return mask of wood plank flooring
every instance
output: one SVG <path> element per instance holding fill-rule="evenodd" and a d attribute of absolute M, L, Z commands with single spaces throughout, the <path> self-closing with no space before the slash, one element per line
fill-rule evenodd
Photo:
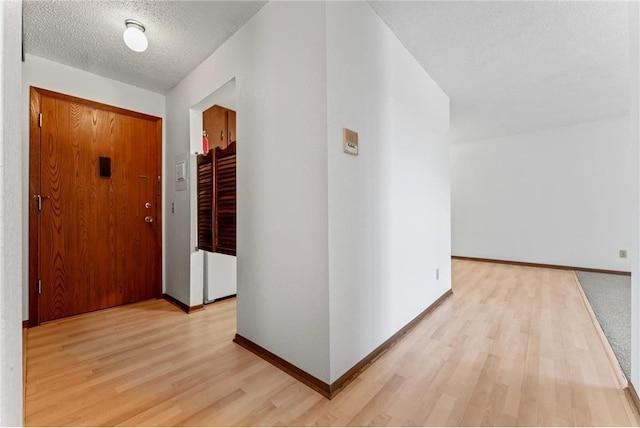
<path fill-rule="evenodd" d="M 366 425 L 528 426 L 535 425 L 638 425 L 638 415 L 617 383 L 614 372 L 574 282 L 573 272 L 458 260 L 453 261 L 453 295 L 420 323 L 331 402 L 231 341 L 235 333 L 235 300 L 225 300 L 188 315 L 163 300 L 154 300 L 53 322 L 28 330 L 26 396 L 26 424 L 42 426 L 91 425 L 199 426 Z"/>

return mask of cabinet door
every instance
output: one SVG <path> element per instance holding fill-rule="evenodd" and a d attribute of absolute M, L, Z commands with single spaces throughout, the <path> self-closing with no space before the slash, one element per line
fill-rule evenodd
<path fill-rule="evenodd" d="M 236 112 L 232 110 L 228 110 L 227 113 L 227 118 L 228 142 L 229 144 L 236 141 Z"/>
<path fill-rule="evenodd" d="M 203 112 L 203 128 L 208 134 L 210 149 L 215 149 L 216 147 L 225 148 L 227 147 L 227 109 L 216 105 Z"/>

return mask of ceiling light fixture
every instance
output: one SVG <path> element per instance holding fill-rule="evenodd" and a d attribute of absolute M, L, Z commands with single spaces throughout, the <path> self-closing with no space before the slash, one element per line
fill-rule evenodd
<path fill-rule="evenodd" d="M 123 38 L 126 45 L 132 50 L 136 52 L 142 52 L 146 50 L 148 46 L 148 42 L 147 38 L 144 33 L 146 28 L 139 22 L 128 18 L 125 22 L 126 28 L 123 34 Z"/>

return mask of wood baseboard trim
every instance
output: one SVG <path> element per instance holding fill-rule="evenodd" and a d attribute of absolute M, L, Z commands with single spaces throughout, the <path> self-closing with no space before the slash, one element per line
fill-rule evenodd
<path fill-rule="evenodd" d="M 452 255 L 451 258 L 453 259 L 474 261 L 504 264 L 521 266 L 545 268 L 564 270 L 582 271 L 587 272 L 613 274 L 627 276 L 631 276 L 631 272 L 626 271 L 622 271 L 599 269 L 580 267 L 559 265 L 525 262 L 483 258 L 460 256 L 456 256 Z"/>
<path fill-rule="evenodd" d="M 631 399 L 631 401 L 634 405 L 637 412 L 640 413 L 640 398 L 637 393 L 631 381 L 628 381 L 628 385 L 625 389 L 628 395 Z"/>
<path fill-rule="evenodd" d="M 164 299 L 176 306 L 188 314 L 193 312 L 196 311 L 204 309 L 204 305 L 202 304 L 197 305 L 193 306 L 189 306 L 183 303 L 171 296 L 165 293 L 163 296 Z"/>
<path fill-rule="evenodd" d="M 614 353 L 608 340 L 602 329 L 600 324 L 582 287 L 574 271 L 573 276 L 574 283 L 580 295 L 583 304 L 588 313 L 605 352 L 609 360 L 612 373 L 618 384 L 618 388 L 623 389 L 628 386 L 628 380 L 624 374 L 617 358 Z"/>
<path fill-rule="evenodd" d="M 232 341 L 243 347 L 303 383 L 322 395 L 327 398 L 331 399 L 330 386 L 314 376 L 299 368 L 280 357 L 274 354 L 262 347 L 238 334 L 237 333 Z"/>
<path fill-rule="evenodd" d="M 25 329 L 29 327 L 29 321 L 27 320 L 23 320 L 22 324 L 22 328 Z"/>
<path fill-rule="evenodd" d="M 424 318 L 431 313 L 445 301 L 449 297 L 453 294 L 452 289 L 449 289 L 433 303 L 417 316 L 387 340 L 375 349 L 330 385 L 331 398 L 333 397 L 345 388 L 365 370 L 407 333 Z"/>
<path fill-rule="evenodd" d="M 237 334 L 233 340 L 236 343 L 272 364 L 308 386 L 318 392 L 326 398 L 331 399 L 343 390 L 365 370 L 424 318 L 430 314 L 448 298 L 454 293 L 450 289 L 427 308 L 392 336 L 356 364 L 330 385 L 308 373 L 251 341 Z"/>

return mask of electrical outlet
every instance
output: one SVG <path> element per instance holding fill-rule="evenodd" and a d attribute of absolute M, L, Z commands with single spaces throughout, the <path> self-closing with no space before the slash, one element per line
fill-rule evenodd
<path fill-rule="evenodd" d="M 439 280 L 439 268 L 437 268 L 436 271 L 436 280 Z"/>
<path fill-rule="evenodd" d="M 622 258 L 627 258 L 627 250 L 619 250 L 619 257 Z"/>

